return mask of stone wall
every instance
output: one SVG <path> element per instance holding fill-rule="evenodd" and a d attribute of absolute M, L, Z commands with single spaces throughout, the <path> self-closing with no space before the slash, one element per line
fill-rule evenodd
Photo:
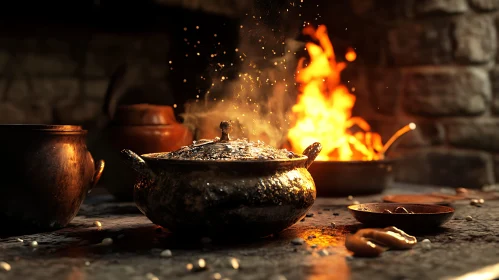
<path fill-rule="evenodd" d="M 111 75 L 124 63 L 132 67 L 138 75 L 129 85 L 145 87 L 136 95 L 147 94 L 151 84 L 166 95 L 172 95 L 178 105 L 178 114 L 182 109 L 182 104 L 189 99 L 195 99 L 199 92 L 199 86 L 191 82 L 185 84 L 182 80 L 195 81 L 206 70 L 208 62 L 205 55 L 196 57 L 196 52 L 209 53 L 217 43 L 234 50 L 237 43 L 238 23 L 237 17 L 246 12 L 251 1 L 195 1 L 159 0 L 138 2 L 130 6 L 121 6 L 120 13 L 115 12 L 116 2 L 103 0 L 95 2 L 94 6 L 82 5 L 75 7 L 82 10 L 81 15 L 59 14 L 49 13 L 50 4 L 40 6 L 40 14 L 47 12 L 47 16 L 23 16 L 21 8 L 1 18 L 0 39 L 0 123 L 77 124 L 92 128 L 103 111 L 104 100 Z M 184 38 L 204 41 L 202 45 L 185 41 Z M 196 26 L 204 28 L 203 32 L 197 31 Z"/>
<path fill-rule="evenodd" d="M 499 72 L 497 49 L 497 36 L 499 0 L 419 0 L 349 0 L 350 12 L 334 20 L 352 27 L 347 39 L 359 51 L 358 60 L 348 67 L 346 76 L 356 88 L 357 100 L 356 112 L 367 119 L 386 139 L 399 128 L 412 121 L 418 125 L 417 131 L 404 138 L 392 152 L 391 157 L 401 157 L 396 173 L 398 181 L 476 188 L 495 183 L 499 178 Z"/>
<path fill-rule="evenodd" d="M 58 30 L 52 31 L 46 35 L 23 34 L 20 38 L 13 38 L 6 35 L 0 37 L 0 113 L 0 123 L 39 123 L 84 124 L 94 120 L 102 111 L 103 100 L 111 73 L 122 63 L 133 60 L 152 76 L 157 77 L 164 75 L 167 70 L 164 63 L 157 65 L 157 61 L 165 61 L 168 48 L 165 34 L 153 34 L 146 36 L 120 35 L 105 33 L 80 33 L 77 37 Z M 157 47 L 161 52 L 155 51 Z"/>

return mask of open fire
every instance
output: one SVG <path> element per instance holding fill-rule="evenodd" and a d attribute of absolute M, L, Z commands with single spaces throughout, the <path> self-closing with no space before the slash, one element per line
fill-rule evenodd
<path fill-rule="evenodd" d="M 296 81 L 300 84 L 298 102 L 291 108 L 295 118 L 294 125 L 288 130 L 288 137 L 292 150 L 299 153 L 305 149 L 310 143 L 317 142 L 323 143 L 323 151 L 316 160 L 336 160 L 341 161 L 364 160 L 376 160 L 383 159 L 385 150 L 399 137 L 408 131 L 415 129 L 413 122 L 400 130 L 384 146 L 380 134 L 371 131 L 371 126 L 361 117 L 352 117 L 352 111 L 356 98 L 345 85 L 341 84 L 340 75 L 346 66 L 346 62 L 337 62 L 332 44 L 328 36 L 326 27 L 322 25 L 316 29 L 309 25 L 303 29 L 303 33 L 311 37 L 315 41 L 305 44 L 311 60 L 305 65 L 305 58 L 300 59 L 296 73 Z M 351 62 L 356 59 L 356 52 L 350 48 L 345 55 L 345 59 Z"/>

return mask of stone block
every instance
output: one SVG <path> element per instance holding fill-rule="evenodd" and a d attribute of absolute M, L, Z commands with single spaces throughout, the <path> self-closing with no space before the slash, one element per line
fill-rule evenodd
<path fill-rule="evenodd" d="M 129 35 L 121 35 L 100 33 L 94 34 L 88 45 L 87 51 L 85 55 L 85 60 L 83 72 L 86 77 L 93 78 L 100 78 L 107 77 L 113 73 L 119 65 L 126 63 L 140 64 L 155 63 L 164 65 L 166 71 L 168 60 L 167 56 L 169 48 L 168 34 L 160 34 L 154 33 L 150 35 L 135 36 Z"/>
<path fill-rule="evenodd" d="M 42 79 L 38 78 L 33 80 L 33 90 L 35 94 L 34 97 L 40 100 L 46 100 L 52 104 L 57 106 L 64 103 L 68 103 L 75 99 L 80 93 L 80 89 L 79 80 L 75 78 L 46 78 Z"/>
<path fill-rule="evenodd" d="M 148 57 L 141 55 L 135 55 L 127 54 L 123 52 L 118 52 L 106 54 L 107 53 L 100 53 L 88 52 L 85 56 L 85 60 L 83 72 L 86 78 L 101 78 L 108 77 L 113 74 L 118 67 L 124 63 L 137 65 L 146 64 L 148 60 Z M 168 68 L 166 60 L 164 66 Z"/>
<path fill-rule="evenodd" d="M 27 123 L 42 124 L 53 124 L 53 108 L 49 102 L 45 100 L 41 101 L 37 100 L 29 104 L 25 104 L 21 109 L 25 111 L 26 119 Z"/>
<path fill-rule="evenodd" d="M 44 79 L 36 78 L 32 80 L 14 80 L 8 83 L 5 94 L 6 100 L 15 104 L 21 108 L 31 113 L 26 116 L 29 117 L 34 116 L 33 121 L 46 123 L 50 123 L 52 120 L 52 106 L 57 107 L 72 102 L 79 94 L 80 87 L 77 79 L 65 78 L 67 79 L 59 79 L 55 78 L 51 79 Z"/>
<path fill-rule="evenodd" d="M 7 51 L 3 50 L 0 49 L 0 75 L 5 73 L 8 69 L 6 69 L 8 61 L 10 57 L 10 55 Z"/>
<path fill-rule="evenodd" d="M 119 53 L 140 53 L 143 43 L 143 36 L 135 36 L 127 34 L 100 33 L 97 33 L 92 35 L 87 47 L 89 51 L 93 52 L 102 53 L 109 53 L 109 54 L 118 52 Z"/>
<path fill-rule="evenodd" d="M 499 114 L 499 67 L 494 67 L 489 73 L 490 80 L 492 92 L 492 111 L 495 115 Z"/>
<path fill-rule="evenodd" d="M 12 45 L 18 53 L 24 53 L 39 52 L 41 47 L 40 42 L 39 40 L 31 35 L 26 35 L 28 36 L 20 36 L 16 38 L 11 38 L 12 42 Z"/>
<path fill-rule="evenodd" d="M 20 54 L 21 67 L 25 71 L 30 74 L 39 75 L 45 75 L 49 74 L 58 75 L 74 75 L 79 66 L 76 60 L 72 58 L 67 54 L 62 53 L 52 54 L 46 54 L 36 53 L 30 52 L 32 53 L 24 53 Z"/>
<path fill-rule="evenodd" d="M 398 19 L 409 18 L 413 17 L 414 13 L 414 3 L 420 0 L 386 0 L 382 1 L 376 0 L 351 0 L 347 2 L 349 2 L 351 10 L 355 15 L 361 18 L 367 19 L 371 19 L 375 18 L 385 20 L 391 20 Z M 345 12 L 344 10 L 340 10 L 339 13 Z"/>
<path fill-rule="evenodd" d="M 8 102 L 4 102 L 0 103 L 0 124 L 25 124 L 27 119 L 26 116 L 25 111 L 18 108 L 15 104 Z"/>
<path fill-rule="evenodd" d="M 484 63 L 491 60 L 495 57 L 497 46 L 497 41 L 496 30 L 492 18 L 485 16 L 480 16 L 470 17 L 460 17 L 457 19 L 454 31 L 454 39 L 456 43 L 455 56 L 457 60 L 463 63 Z"/>
<path fill-rule="evenodd" d="M 499 156 L 497 155 L 495 155 L 493 160 L 494 162 L 494 167 L 495 181 L 496 183 L 499 182 Z"/>
<path fill-rule="evenodd" d="M 342 77 L 343 83 L 348 85 L 348 88 L 352 94 L 356 96 L 355 104 L 352 110 L 353 115 L 365 117 L 376 116 L 376 111 L 372 105 L 370 100 L 372 94 L 369 89 L 369 84 L 368 82 L 369 78 L 367 74 L 368 73 L 366 69 L 359 67 L 347 67 L 342 73 Z M 286 93 L 289 97 L 289 102 L 291 107 L 296 101 L 298 91 L 293 91 L 288 88 Z M 293 77 L 289 77 L 288 79 L 293 79 Z M 237 88 L 237 85 L 234 87 Z"/>
<path fill-rule="evenodd" d="M 466 0 L 418 0 L 415 6 L 416 14 L 420 15 L 440 13 L 453 14 L 466 12 L 469 8 Z"/>
<path fill-rule="evenodd" d="M 394 169 L 396 181 L 420 184 L 424 184 L 453 187 L 480 188 L 494 183 L 493 164 L 492 156 L 484 152 L 474 151 L 451 150 L 440 148 L 441 149 L 433 148 L 403 153 L 396 165 Z"/>
<path fill-rule="evenodd" d="M 483 114 L 487 110 L 491 97 L 490 81 L 486 71 L 482 69 L 469 67 L 462 69 L 450 68 L 430 68 L 407 72 L 404 80 L 404 99 L 403 104 L 406 111 L 412 114 L 426 116 L 470 116 Z"/>
<path fill-rule="evenodd" d="M 374 7 L 374 1 L 372 0 L 350 0 L 350 5 L 352 10 L 354 14 L 358 16 L 362 16 L 369 15 L 372 11 Z"/>
<path fill-rule="evenodd" d="M 143 65 L 144 70 L 148 75 L 150 78 L 159 80 L 164 79 L 167 77 L 167 73 L 168 69 L 166 65 L 157 65 L 145 64 L 147 65 Z"/>
<path fill-rule="evenodd" d="M 497 10 L 499 7 L 499 0 L 469 0 L 469 5 L 476 10 L 481 11 L 490 11 Z"/>
<path fill-rule="evenodd" d="M 168 33 L 163 33 L 159 34 L 152 34 L 144 37 L 142 41 L 142 46 L 141 55 L 148 57 L 151 63 L 162 63 L 166 64 L 168 61 L 168 54 L 170 51 L 170 42 L 173 40 L 169 38 Z"/>
<path fill-rule="evenodd" d="M 459 147 L 466 148 L 499 152 L 499 119 L 481 119 L 477 120 L 470 120 L 451 123 L 446 125 L 447 135 L 449 144 Z"/>
<path fill-rule="evenodd" d="M 154 0 L 154 2 L 161 5 L 182 7 L 182 8 L 194 10 L 199 10 L 206 13 L 211 13 L 217 15 L 221 15 L 229 17 L 236 18 L 242 16 L 251 10 L 254 2 L 251 0 Z"/>
<path fill-rule="evenodd" d="M 12 102 L 17 104 L 24 103 L 29 99 L 32 94 L 32 88 L 28 80 L 21 79 L 17 79 L 9 82 L 6 89 L 5 90 L 5 99 L 10 102 Z"/>
<path fill-rule="evenodd" d="M 98 55 L 94 54 L 95 53 L 88 52 L 85 56 L 84 68 L 83 71 L 85 76 L 88 77 L 105 77 L 109 75 L 108 67 L 98 59 Z M 114 63 L 112 67 L 117 67 L 118 63 Z"/>
<path fill-rule="evenodd" d="M 86 80 L 84 83 L 84 96 L 92 98 L 98 100 L 103 100 L 105 97 L 107 89 L 109 84 L 109 80 L 105 79 L 96 79 L 92 80 Z"/>
<path fill-rule="evenodd" d="M 369 77 L 368 78 L 370 97 L 371 104 L 375 112 L 388 115 L 394 115 L 399 107 L 402 93 L 402 74 L 399 70 L 383 68 L 384 69 L 376 69 L 368 72 Z"/>
<path fill-rule="evenodd" d="M 416 129 L 402 136 L 392 147 L 389 152 L 394 151 L 399 148 L 404 148 L 427 147 L 443 144 L 445 140 L 445 132 L 444 125 L 441 123 L 433 121 L 417 120 L 406 118 L 390 119 L 385 119 L 373 120 L 369 119 L 368 122 L 371 126 L 372 130 L 379 133 L 383 139 L 383 143 L 386 143 L 398 130 L 412 122 L 416 123 Z"/>
<path fill-rule="evenodd" d="M 44 50 L 51 53 L 71 53 L 72 49 L 72 42 L 69 40 L 58 36 L 56 37 L 50 37 L 41 42 L 40 43 L 43 49 Z"/>
<path fill-rule="evenodd" d="M 426 22 L 409 22 L 405 24 L 400 24 L 393 28 L 387 32 L 387 54 L 388 62 L 392 65 L 402 66 L 406 65 L 415 66 L 413 65 L 444 64 L 452 62 L 453 58 L 453 52 L 451 36 L 450 37 L 452 24 L 449 19 L 442 19 Z"/>
<path fill-rule="evenodd" d="M 80 125 L 90 121 L 94 121 L 101 112 L 102 105 L 101 102 L 98 102 L 90 100 L 86 100 L 84 101 L 76 102 L 62 106 L 56 109 L 55 113 L 59 122 L 67 124 Z"/>
<path fill-rule="evenodd" d="M 7 81 L 4 79 L 0 79 L 0 100 L 3 100 L 4 98 L 5 93 L 6 89 Z"/>

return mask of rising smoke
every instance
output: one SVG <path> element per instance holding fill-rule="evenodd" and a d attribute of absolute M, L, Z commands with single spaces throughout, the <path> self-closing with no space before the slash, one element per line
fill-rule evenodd
<path fill-rule="evenodd" d="M 288 32 L 291 28 L 281 28 L 271 27 L 261 21 L 255 16 L 249 16 L 241 21 L 238 52 L 241 62 L 238 76 L 234 79 L 230 80 L 223 75 L 224 71 L 211 71 L 212 87 L 206 94 L 203 100 L 195 100 L 185 105 L 184 124 L 196 130 L 196 139 L 210 139 L 220 135 L 219 123 L 223 120 L 231 120 L 236 123 L 232 138 L 246 138 L 251 141 L 260 140 L 275 147 L 281 147 L 286 141 L 287 131 L 290 125 L 290 109 L 296 102 L 297 93 L 294 74 L 298 61 L 296 55 L 296 51 L 303 48 L 304 44 L 293 39 L 299 30 L 298 28 Z M 215 65 L 221 68 L 225 66 Z"/>

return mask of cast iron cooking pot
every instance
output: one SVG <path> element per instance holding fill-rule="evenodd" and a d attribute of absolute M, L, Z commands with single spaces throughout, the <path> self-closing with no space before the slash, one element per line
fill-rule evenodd
<path fill-rule="evenodd" d="M 314 182 L 307 169 L 323 148 L 319 143 L 314 143 L 305 150 L 301 156 L 283 149 L 279 150 L 259 142 L 251 142 L 244 140 L 229 140 L 229 134 L 231 127 L 231 122 L 222 122 L 220 126 L 222 130 L 222 136 L 213 140 L 202 140 L 173 152 L 138 155 L 129 150 L 122 151 L 128 163 L 142 175 L 135 185 L 134 198 L 139 209 L 154 223 L 166 228 L 173 232 L 185 235 L 248 237 L 262 237 L 282 231 L 304 217 L 316 199 L 316 190 Z"/>
<path fill-rule="evenodd" d="M 104 168 L 104 162 L 99 160 L 96 164 L 86 146 L 86 131 L 79 126 L 59 125 L 0 125 L 0 152 L 1 158 L 4 163 L 0 169 L 0 219 L 2 223 L 0 231 L 22 233 L 52 230 L 66 226 L 76 215 L 86 194 L 98 181 Z"/>

